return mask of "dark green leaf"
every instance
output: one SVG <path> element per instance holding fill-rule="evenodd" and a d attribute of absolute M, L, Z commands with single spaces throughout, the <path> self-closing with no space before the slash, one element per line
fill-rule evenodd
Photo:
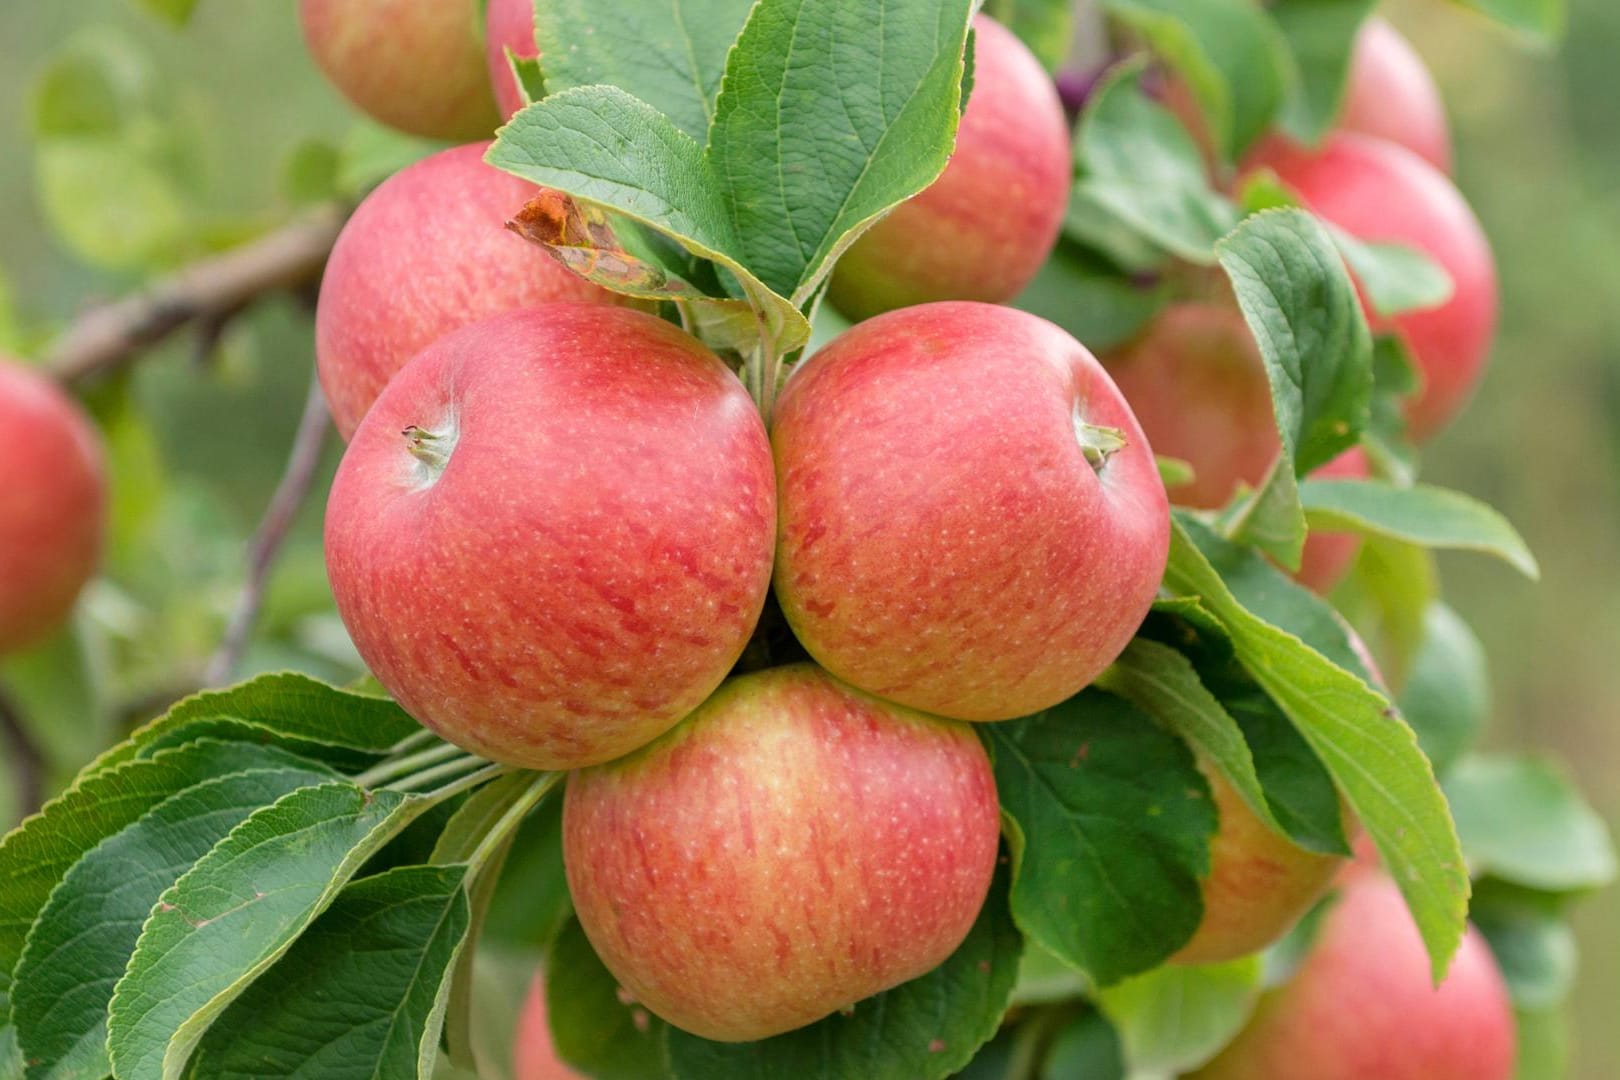
<path fill-rule="evenodd" d="M 1578 951 L 1573 929 L 1561 914 L 1544 910 L 1534 905 L 1497 901 L 1489 891 L 1482 891 L 1471 909 L 1471 919 L 1484 935 L 1507 983 L 1515 1008 L 1539 1010 L 1555 1007 L 1567 999 L 1575 981 Z"/>
<path fill-rule="evenodd" d="M 1058 1034 L 1040 1074 L 1042 1080 L 1125 1080 L 1127 1074 L 1123 1048 L 1119 1035 L 1101 1013 L 1089 1010 Z"/>
<path fill-rule="evenodd" d="M 1351 59 L 1361 25 L 1376 6 L 1376 0 L 1279 0 L 1270 6 L 1270 14 L 1288 44 L 1294 63 L 1294 78 L 1281 121 L 1288 132 L 1308 144 L 1314 145 L 1333 127 L 1341 111 Z"/>
<path fill-rule="evenodd" d="M 559 932 L 548 956 L 546 979 L 547 1010 L 556 1049 L 562 1059 L 597 1080 L 662 1080 L 670 1074 L 664 1039 L 667 1025 L 642 1007 L 621 997 L 619 985 L 597 956 L 576 919 L 568 919 Z"/>
<path fill-rule="evenodd" d="M 1094 352 L 1108 350 L 1127 341 L 1145 326 L 1170 300 L 1170 290 L 1163 282 L 1138 283 L 1087 248 L 1073 241 L 1061 239 L 1055 251 L 1013 305 L 1057 324 Z"/>
<path fill-rule="evenodd" d="M 983 11 L 1014 31 L 1049 71 L 1055 71 L 1068 55 L 1074 32 L 1075 15 L 1073 0 L 986 0 Z"/>

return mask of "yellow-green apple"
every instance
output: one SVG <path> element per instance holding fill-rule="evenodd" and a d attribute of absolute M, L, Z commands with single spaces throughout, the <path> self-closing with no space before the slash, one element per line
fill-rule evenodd
<path fill-rule="evenodd" d="M 409 359 L 448 332 L 500 312 L 561 300 L 631 303 L 576 276 L 539 247 L 506 230 L 505 223 L 542 189 L 491 167 L 482 161 L 487 142 L 448 149 L 414 164 L 385 181 L 362 202 L 338 238 L 324 274 L 316 318 L 316 348 L 321 381 L 339 431 L 348 439 L 385 384 Z"/>
<path fill-rule="evenodd" d="M 1207 510 L 1227 505 L 1242 485 L 1259 486 L 1281 451 L 1265 364 L 1242 314 L 1231 301 L 1184 301 L 1166 308 L 1132 341 L 1103 358 L 1157 453 L 1189 462 L 1195 474 L 1192 481 L 1169 488 L 1170 499 L 1177 504 Z M 1352 566 L 1361 543 L 1353 535 L 1321 533 L 1308 537 L 1297 579 L 1318 592 L 1328 592 Z M 1352 448 L 1312 474 L 1319 478 L 1356 479 L 1368 476 L 1368 463 L 1360 448 Z"/>
<path fill-rule="evenodd" d="M 1385 319 L 1371 316 L 1375 329 L 1397 333 L 1409 347 L 1423 387 L 1409 402 L 1406 413 L 1411 435 L 1419 440 L 1434 436 L 1466 403 L 1482 373 L 1494 337 L 1498 307 L 1498 286 L 1494 260 L 1486 236 L 1471 208 L 1449 178 L 1417 155 L 1396 144 L 1351 132 L 1333 135 L 1319 150 L 1306 150 L 1281 138 L 1268 139 L 1248 162 L 1248 168 L 1269 167 L 1313 212 L 1364 241 L 1404 244 L 1428 255 L 1448 273 L 1455 288 L 1450 298 L 1438 306 Z"/>
<path fill-rule="evenodd" d="M 502 116 L 508 118 L 523 107 L 525 99 L 511 67 L 507 52 L 521 58 L 535 58 L 538 54 L 535 31 L 535 0 L 488 0 L 485 18 L 485 37 L 488 67 L 496 101 Z"/>
<path fill-rule="evenodd" d="M 812 664 L 796 664 L 735 678 L 671 733 L 631 757 L 571 775 L 564 802 L 563 843 L 568 884 L 583 928 L 606 966 L 641 1005 L 684 1030 L 717 1041 L 750 1041 L 792 1030 L 934 969 L 962 943 L 984 902 L 997 859 L 999 803 L 987 753 L 969 727 L 894 706 L 842 684 Z"/>
<path fill-rule="evenodd" d="M 339 610 L 365 662 L 405 709 L 448 740 L 498 762 L 539 769 L 573 768 L 619 757 L 660 735 L 707 698 L 741 654 L 762 609 L 769 585 L 775 510 L 770 447 L 759 415 L 732 371 L 695 339 L 652 315 L 612 306 L 559 303 L 493 317 L 439 340 L 395 377 L 354 435 L 330 492 L 325 531 L 327 568 Z"/>
<path fill-rule="evenodd" d="M 943 174 L 927 189 L 900 206 L 859 238 L 837 263 L 828 295 L 843 314 L 856 320 L 909 305 L 946 300 L 1009 301 L 1031 281 L 1054 247 L 1068 203 L 1073 171 L 1067 121 L 1054 84 L 1037 59 L 1009 30 L 984 15 L 975 17 L 976 46 L 974 86 L 958 132 L 954 153 Z"/>
<path fill-rule="evenodd" d="M 300 17 L 308 49 L 330 82 L 355 106 L 382 123 L 413 135 L 446 140 L 486 138 L 499 123 L 486 69 L 479 25 L 478 0 L 300 0 Z"/>
<path fill-rule="evenodd" d="M 1213 1062 L 1194 1075 L 1203 1080 L 1368 1080 L 1507 1080 L 1514 1075 L 1516 1041 L 1513 1014 L 1503 978 L 1483 937 L 1470 927 L 1442 985 L 1434 987 L 1424 947 L 1395 883 L 1380 874 L 1360 872 L 1346 878 L 1339 897 L 1325 913 L 1314 946 L 1288 982 L 1265 996 L 1247 1027 Z"/>
<path fill-rule="evenodd" d="M 0 481 L 0 654 L 36 643 L 66 620 L 83 586 L 95 572 L 101 552 L 106 505 L 106 482 L 100 439 L 80 408 L 50 381 L 16 362 L 0 358 L 0 430 L 5 430 L 9 447 L 4 481 Z"/>
<path fill-rule="evenodd" d="M 585 1080 L 584 1075 L 572 1069 L 558 1056 L 551 1034 L 547 1012 L 543 977 L 538 976 L 534 979 L 520 1014 L 513 1044 L 513 1080 Z"/>
<path fill-rule="evenodd" d="M 811 656 L 839 678 L 899 704 L 958 719 L 990 722 L 1031 714 L 1073 696 L 1115 659 L 1143 620 L 1161 580 L 1168 550 L 1169 510 L 1152 451 L 1124 399 L 1093 355 L 1060 328 L 1026 312 L 984 303 L 947 302 L 902 309 L 856 325 L 810 359 L 787 381 L 773 424 L 780 509 L 776 593 L 789 623 Z"/>
<path fill-rule="evenodd" d="M 1451 139 L 1445 107 L 1434 78 L 1409 41 L 1385 20 L 1374 16 L 1365 23 L 1356 40 L 1337 126 L 1342 129 L 1380 138 L 1405 146 L 1442 172 L 1450 173 L 1452 165 Z"/>

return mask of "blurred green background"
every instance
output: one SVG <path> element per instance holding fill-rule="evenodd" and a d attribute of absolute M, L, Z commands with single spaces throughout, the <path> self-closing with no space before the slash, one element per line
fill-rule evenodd
<path fill-rule="evenodd" d="M 1509 513 L 1542 559 L 1544 582 L 1531 586 L 1485 560 L 1445 558 L 1448 598 L 1479 630 L 1495 668 L 1495 745 L 1544 748 L 1562 758 L 1609 821 L 1620 822 L 1620 534 L 1620 228 L 1620 94 L 1613 89 L 1620 11 L 1614 0 L 1572 0 L 1570 36 L 1560 55 L 1539 54 L 1440 0 L 1403 0 L 1386 6 L 1438 72 L 1455 120 L 1460 180 L 1495 241 L 1507 305 L 1491 376 L 1469 413 L 1436 444 L 1425 462 L 1428 479 L 1476 494 Z M 13 0 L 0 8 L 0 347 L 29 350 L 90 302 L 124 293 L 143 276 L 132 265 L 179 260 L 284 220 L 329 163 L 327 145 L 353 139 L 354 117 L 317 76 L 299 41 L 293 3 L 205 3 L 185 33 L 170 30 L 126 0 Z M 113 440 L 118 484 L 113 565 L 88 598 L 73 634 L 1 672 L 25 703 L 58 770 L 71 770 L 116 728 L 197 675 L 217 642 L 243 573 L 243 547 L 280 474 L 309 380 L 311 345 L 307 310 L 292 296 L 262 305 L 233 326 L 208 358 L 184 336 L 142 363 L 132 377 L 100 390 L 94 403 Z M 273 581 L 263 625 L 238 675 L 291 664 L 336 678 L 358 669 L 330 606 L 320 562 L 320 496 L 311 499 Z M 1572 1075 L 1587 1080 L 1620 1077 L 1620 903 L 1605 893 L 1577 914 L 1583 950 Z M 72 151 L 36 157 L 36 84 L 65 46 L 122 67 L 117 102 L 74 102 L 42 122 L 100 132 L 115 109 L 117 138 L 79 140 Z M 0 785 L 0 819 L 9 819 L 12 793 Z M 100 252 L 101 270 L 85 265 L 83 252 Z"/>

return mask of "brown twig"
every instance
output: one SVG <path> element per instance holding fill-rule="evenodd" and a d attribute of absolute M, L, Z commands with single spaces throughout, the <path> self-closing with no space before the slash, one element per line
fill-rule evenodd
<path fill-rule="evenodd" d="M 305 406 L 282 477 L 249 546 L 248 573 L 222 642 L 211 658 L 204 672 L 205 685 L 216 686 L 225 683 L 244 654 L 258 616 L 271 568 L 310 491 L 331 426 L 329 412 L 318 378 L 312 378 Z"/>
<path fill-rule="evenodd" d="M 0 736 L 9 746 L 8 757 L 16 774 L 19 817 L 31 815 L 43 804 L 46 762 L 27 729 L 19 707 L 4 689 L 0 686 Z"/>
<path fill-rule="evenodd" d="M 135 295 L 86 311 L 54 345 L 46 359 L 49 372 L 62 383 L 74 383 L 120 367 L 145 348 L 160 341 L 178 329 L 192 323 L 217 326 L 261 295 L 303 286 L 319 276 L 346 216 L 341 207 L 332 206 L 233 250 L 192 264 Z"/>

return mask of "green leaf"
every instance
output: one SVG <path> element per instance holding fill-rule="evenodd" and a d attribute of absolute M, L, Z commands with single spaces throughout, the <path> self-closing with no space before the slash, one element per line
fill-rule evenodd
<path fill-rule="evenodd" d="M 1102 352 L 1130 340 L 1170 302 L 1170 289 L 1164 282 L 1156 280 L 1145 284 L 1133 280 L 1094 252 L 1073 241 L 1061 238 L 1055 250 L 1026 290 L 1013 302 L 1015 306 L 1059 325 L 1094 352 Z"/>
<path fill-rule="evenodd" d="M 1420 745 L 1443 778 L 1477 739 L 1491 714 L 1490 680 L 1484 648 L 1465 621 L 1450 606 L 1437 602 L 1430 604 L 1423 619 L 1424 635 L 1398 700 L 1402 712 L 1417 733 Z"/>
<path fill-rule="evenodd" d="M 107 703 L 104 683 L 107 679 L 100 635 L 92 620 L 79 615 L 45 641 L 26 651 L 0 657 L 0 684 L 17 707 L 33 745 L 43 753 L 49 771 L 66 777 L 74 773 L 119 735 L 117 720 Z"/>
<path fill-rule="evenodd" d="M 1020 928 L 1041 946 L 1104 985 L 1155 967 L 1191 938 L 1203 915 L 1199 883 L 1209 870 L 1208 842 L 1217 824 L 1208 788 L 1187 747 L 1122 698 L 1093 689 L 1038 715 L 981 729 L 992 751 L 1014 865 L 1012 908 Z"/>
<path fill-rule="evenodd" d="M 1013 1005 L 1039 1005 L 1076 999 L 1090 992 L 1090 982 L 1084 975 L 1043 948 L 1038 943 L 1026 940 L 1017 978 L 1011 997 Z"/>
<path fill-rule="evenodd" d="M 586 86 L 613 86 L 642 101 L 653 104 L 680 129 L 695 140 L 704 141 L 712 121 L 727 57 L 753 6 L 753 0 L 658 0 L 629 4 L 604 4 L 597 0 L 548 0 L 535 5 L 535 27 L 546 91 L 553 93 Z"/>
<path fill-rule="evenodd" d="M 11 1010 L 27 1060 L 49 1064 L 28 1070 L 31 1077 L 100 1079 L 111 1071 L 106 1048 L 107 1011 L 114 988 L 136 946 L 142 926 L 160 895 L 252 812 L 299 788 L 334 780 L 331 771 L 265 749 L 266 766 L 282 757 L 284 764 L 235 773 L 192 786 L 165 800 L 131 825 L 103 841 L 68 871 L 35 922 L 15 972 Z"/>
<path fill-rule="evenodd" d="M 987 0 L 983 9 L 986 14 L 1013 30 L 1049 71 L 1055 71 L 1068 56 L 1074 32 L 1075 17 L 1073 0 Z"/>
<path fill-rule="evenodd" d="M 1570 1075 L 1570 1018 L 1562 1008 L 1540 1010 L 1515 1010 L 1514 1017 L 1517 1045 L 1515 1080 L 1567 1080 Z"/>
<path fill-rule="evenodd" d="M 1480 874 L 1550 893 L 1583 892 L 1610 884 L 1616 876 L 1615 852 L 1607 827 L 1562 771 L 1546 760 L 1482 755 L 1460 762 L 1447 778 L 1445 786 L 1470 865 Z"/>
<path fill-rule="evenodd" d="M 305 205 L 335 198 L 340 194 L 339 177 L 343 162 L 341 149 L 335 145 L 319 138 L 308 138 L 297 144 L 282 163 L 279 187 L 282 195 L 294 204 Z"/>
<path fill-rule="evenodd" d="M 1018 970 L 1022 942 L 1008 908 L 1007 873 L 999 870 L 979 917 L 959 948 L 934 971 L 802 1029 L 759 1042 L 727 1044 L 705 1041 L 670 1027 L 668 1033 L 669 1060 L 676 1080 L 781 1080 L 940 1080 L 968 1063 L 999 1028 Z"/>
<path fill-rule="evenodd" d="M 1567 15 L 1565 0 L 1451 0 L 1457 5 L 1480 12 L 1528 38 L 1534 44 L 1549 48 L 1564 36 Z"/>
<path fill-rule="evenodd" d="M 1333 601 L 1381 661 L 1386 677 L 1392 685 L 1404 686 L 1410 678 L 1412 667 L 1428 633 L 1425 622 L 1429 607 L 1436 602 L 1439 590 L 1438 573 L 1433 554 L 1418 546 L 1375 537 L 1364 540 L 1351 575 L 1334 592 Z M 1423 733 L 1417 719 L 1409 717 L 1422 741 Z"/>
<path fill-rule="evenodd" d="M 176 26 L 183 26 L 190 20 L 199 0 L 137 0 L 144 9 Z"/>
<path fill-rule="evenodd" d="M 1100 991 L 1097 1004 L 1119 1035 L 1125 1059 L 1133 1072 L 1178 1074 L 1192 1070 L 1211 1060 L 1242 1028 L 1252 1011 L 1261 991 L 1262 963 L 1258 955 L 1219 965 L 1201 966 L 1167 966 Z"/>
<path fill-rule="evenodd" d="M 1425 485 L 1402 487 L 1380 481 L 1309 480 L 1301 484 L 1301 498 L 1313 527 L 1339 532 L 1350 531 L 1395 539 L 1429 548 L 1473 551 L 1498 557 L 1532 580 L 1539 578 L 1538 564 L 1520 535 L 1501 514 L 1480 501 L 1457 492 Z"/>
<path fill-rule="evenodd" d="M 573 912 L 562 860 L 562 798 L 549 798 L 521 825 L 505 864 L 488 916 L 485 937 L 494 941 L 541 950 L 549 948 Z"/>
<path fill-rule="evenodd" d="M 438 1032 L 453 966 L 468 937 L 469 919 L 464 867 L 405 867 L 349 885 L 280 960 L 231 1005 L 200 1046 L 193 1074 L 199 1080 L 260 1080 L 267 1077 L 371 1078 L 428 1076 L 437 1053 Z"/>
<path fill-rule="evenodd" d="M 1089 1010 L 1061 1032 L 1054 1040 L 1040 1074 L 1042 1080 L 1127 1080 L 1123 1046 L 1119 1035 L 1105 1017 L 1097 1011 Z"/>
<path fill-rule="evenodd" d="M 1217 242 L 1238 224 L 1237 209 L 1210 185 L 1202 154 L 1185 127 L 1169 110 L 1154 101 L 1143 88 L 1145 60 L 1119 66 L 1097 87 L 1087 105 L 1076 136 L 1075 153 L 1079 192 L 1088 204 L 1139 232 L 1149 243 L 1196 263 L 1213 264 Z"/>
<path fill-rule="evenodd" d="M 35 157 L 35 181 L 45 215 L 55 233 L 82 259 L 95 266 L 112 270 L 150 269 L 169 265 L 179 258 L 190 235 L 187 197 L 159 163 L 137 155 L 122 136 L 56 139 L 40 144 Z M 107 196 L 108 176 L 118 176 L 117 199 Z"/>
<path fill-rule="evenodd" d="M 1227 625 L 1239 659 L 1264 690 L 1291 719 L 1333 777 L 1341 793 L 1374 842 L 1383 861 L 1402 890 L 1429 953 L 1435 978 L 1441 978 L 1462 937 L 1470 881 L 1447 805 L 1410 728 L 1367 683 L 1286 630 L 1267 622 L 1238 601 L 1192 538 L 1197 523 L 1177 517 L 1165 585 L 1174 595 L 1195 596 Z"/>
<path fill-rule="evenodd" d="M 144 927 L 136 950 L 116 990 L 110 1012 L 108 1045 L 116 1074 L 123 1080 L 175 1080 L 211 1024 L 253 981 L 271 967 L 329 904 L 362 863 L 431 801 L 387 791 L 367 792 L 344 782 L 299 790 L 250 816 L 163 895 Z"/>
<path fill-rule="evenodd" d="M 1472 907 L 1471 919 L 1486 938 L 1505 979 L 1515 1008 L 1533 1010 L 1549 1009 L 1566 1001 L 1575 983 L 1578 949 L 1573 929 L 1563 915 L 1530 903 L 1521 903 L 1483 888 Z"/>
<path fill-rule="evenodd" d="M 1376 6 L 1376 0 L 1279 0 L 1270 7 L 1270 14 L 1287 43 L 1293 60 L 1294 76 L 1281 120 L 1288 133 L 1311 146 L 1317 144 L 1335 124 L 1342 108 L 1350 65 L 1359 29 Z"/>
<path fill-rule="evenodd" d="M 557 1053 L 564 1061 L 597 1080 L 662 1080 L 670 1074 L 664 1040 L 667 1025 L 639 1005 L 622 998 L 616 981 L 596 955 L 577 919 L 569 919 L 562 927 L 550 951 L 546 971 L 547 1012 Z"/>
<path fill-rule="evenodd" d="M 352 197 L 358 197 L 393 174 L 441 149 L 442 144 L 404 134 L 377 123 L 362 120 L 351 128 L 342 141 L 336 183 L 340 191 Z"/>

